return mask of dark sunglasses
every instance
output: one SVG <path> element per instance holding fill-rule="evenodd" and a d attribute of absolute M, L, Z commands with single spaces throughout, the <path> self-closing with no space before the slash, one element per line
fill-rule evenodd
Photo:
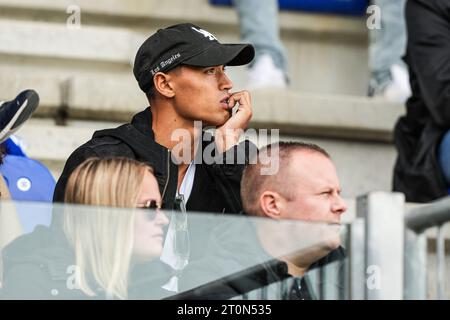
<path fill-rule="evenodd" d="M 158 209 L 161 209 L 162 205 L 155 200 L 150 200 L 146 202 L 147 203 L 137 205 L 137 208 L 144 209 L 150 209 L 147 213 L 147 217 L 152 220 L 155 218 L 156 214 Z"/>

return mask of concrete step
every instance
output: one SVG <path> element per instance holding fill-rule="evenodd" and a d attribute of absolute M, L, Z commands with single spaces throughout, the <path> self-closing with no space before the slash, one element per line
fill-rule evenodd
<path fill-rule="evenodd" d="M 405 112 L 403 106 L 372 98 L 335 95 L 324 95 L 300 93 L 293 90 L 264 90 L 252 92 L 254 111 L 252 126 L 259 128 L 279 128 L 283 134 L 302 135 L 325 137 L 381 141 L 391 141 L 392 130 L 396 120 Z M 134 78 L 126 76 L 118 77 L 112 79 L 106 76 L 78 76 L 69 79 L 61 84 L 64 110 L 70 118 L 87 120 L 128 121 L 133 114 L 145 108 L 148 104 L 145 96 L 139 89 Z M 42 95 L 45 102 L 45 91 Z M 8 84 L 8 79 L 3 80 Z M 50 96 L 56 96 L 53 92 Z"/>
<path fill-rule="evenodd" d="M 366 140 L 388 142 L 392 140 L 392 130 L 396 121 L 405 111 L 403 106 L 372 98 L 340 95 L 314 94 L 302 93 L 291 89 L 289 90 L 259 90 L 252 92 L 254 111 L 252 126 L 256 128 L 279 128 L 284 135 L 304 135 L 331 138 L 342 138 L 354 140 Z M 145 96 L 140 90 L 133 76 L 124 72 L 113 77 L 109 74 L 70 73 L 58 74 L 54 69 L 39 73 L 6 67 L 0 67 L 0 85 L 3 89 L 0 95 L 1 100 L 9 100 L 18 92 L 26 88 L 35 88 L 41 96 L 41 104 L 37 111 L 38 117 L 55 117 L 64 113 L 71 119 L 128 122 L 136 112 L 144 109 L 148 104 Z M 236 87 L 233 91 L 244 89 Z"/>
<path fill-rule="evenodd" d="M 8 30 L 0 35 L 0 53 L 2 64 L 19 67 L 24 64 L 31 66 L 41 72 L 51 68 L 60 74 L 85 72 L 98 73 L 108 73 L 112 78 L 116 74 L 131 74 L 130 62 L 142 40 L 161 27 L 184 21 L 192 21 L 200 24 L 212 32 L 224 42 L 239 42 L 239 32 L 237 16 L 233 8 L 213 7 L 205 0 L 191 0 L 157 1 L 137 0 L 128 2 L 118 1 L 77 1 L 81 11 L 81 29 L 67 28 L 66 22 L 70 15 L 66 11 L 70 3 L 44 0 L 30 1 L 0 0 L 0 23 L 2 30 Z M 342 17 L 327 15 L 315 15 L 302 13 L 282 12 L 280 16 L 281 36 L 287 50 L 289 61 L 289 70 L 292 88 L 304 92 L 332 94 L 366 95 L 368 78 L 367 63 L 367 32 L 363 18 Z M 246 68 L 235 70 L 235 80 L 238 87 L 245 86 L 247 82 Z"/>
<path fill-rule="evenodd" d="M 99 1 L 79 0 L 74 3 L 67 1 L 37 0 L 0 0 L 0 6 L 4 11 L 5 16 L 15 15 L 21 18 L 31 14 L 34 19 L 50 16 L 54 18 L 67 17 L 71 14 L 66 11 L 74 5 L 79 7 L 82 16 L 87 15 L 87 22 L 93 21 L 92 16 L 96 16 L 97 23 L 111 23 L 106 19 L 99 19 L 99 17 L 109 17 L 117 23 L 117 19 L 125 19 L 119 23 L 136 24 L 142 23 L 141 19 L 170 21 L 176 23 L 180 21 L 192 21 L 201 23 L 236 27 L 238 20 L 234 8 L 210 5 L 208 0 L 172 0 L 168 1 L 150 0 L 131 0 L 127 1 L 115 0 Z M 347 16 L 314 14 L 300 11 L 281 11 L 279 15 L 280 28 L 284 31 L 300 32 L 305 31 L 326 34 L 337 34 L 361 37 L 365 37 L 364 21 L 360 18 Z"/>
<path fill-rule="evenodd" d="M 368 98 L 337 95 L 324 95 L 300 93 L 293 90 L 266 90 L 252 92 L 254 111 L 252 126 L 256 128 L 279 128 L 283 134 L 294 135 L 305 135 L 332 138 L 339 138 L 380 141 L 391 141 L 392 130 L 396 121 L 404 112 L 404 107 L 381 100 Z M 111 78 L 106 75 L 89 76 L 85 75 L 67 76 L 52 74 L 16 74 L 9 72 L 1 72 L 0 77 L 0 87 L 4 88 L 0 96 L 1 100 L 9 100 L 18 92 L 26 88 L 35 88 L 41 96 L 41 104 L 37 111 L 37 115 L 41 117 L 53 117 L 64 112 L 71 119 L 126 122 L 130 120 L 133 114 L 145 108 L 148 104 L 145 96 L 139 89 L 133 77 L 124 75 Z"/>
<path fill-rule="evenodd" d="M 293 136 L 281 135 L 280 140 L 303 141 L 316 143 L 325 148 L 331 155 L 336 164 L 342 185 L 343 193 L 346 197 L 353 197 L 374 190 L 383 190 L 387 191 L 391 190 L 392 170 L 396 153 L 392 144 L 379 142 L 355 141 L 330 138 L 314 138 L 302 135 Z M 28 155 L 41 161 L 49 166 L 55 177 L 59 176 L 66 160 L 73 150 L 90 139 L 94 131 L 118 126 L 119 123 L 88 121 L 69 121 L 67 126 L 56 126 L 51 120 L 39 119 L 32 119 L 16 133 L 28 146 L 27 151 Z M 259 146 L 276 141 L 267 141 L 250 135 L 251 140 Z"/>
<path fill-rule="evenodd" d="M 52 78 L 48 77 L 43 78 L 35 74 L 23 74 L 21 75 L 11 70 L 12 71 L 0 71 L 0 101 L 8 101 L 13 99 L 20 91 L 27 89 L 34 89 L 40 94 L 40 104 L 36 113 L 44 117 L 56 117 L 58 110 L 62 104 L 61 89 L 61 82 L 57 77 Z"/>
<path fill-rule="evenodd" d="M 304 135 L 333 138 L 344 138 L 354 140 L 391 141 L 393 128 L 396 121 L 405 111 L 404 106 L 387 102 L 383 100 L 364 97 L 359 97 L 332 95 L 305 94 L 294 91 L 288 90 L 284 91 L 254 91 L 254 115 L 252 121 L 255 127 L 280 128 L 283 134 Z"/>
<path fill-rule="evenodd" d="M 98 61 L 116 63 L 130 64 L 136 50 L 134 44 L 143 41 L 143 39 L 137 39 L 137 35 L 125 29 L 86 26 L 78 30 L 68 29 L 67 25 L 43 22 L 25 22 L 17 20 L 0 20 L 0 28 L 2 32 L 0 44 L 0 54 L 4 55 L 44 57 L 48 58 L 57 59 Z"/>
<path fill-rule="evenodd" d="M 67 94 L 66 107 L 67 113 L 70 118 L 81 119 L 117 121 L 128 122 L 134 114 L 144 109 L 148 106 L 148 102 L 144 93 L 140 90 L 134 77 L 130 76 L 124 76 L 120 78 L 98 77 L 94 78 L 84 77 L 76 77 L 71 79 L 66 83 L 68 95 Z"/>
<path fill-rule="evenodd" d="M 44 163 L 52 173 L 55 179 L 59 178 L 65 163 L 70 154 L 78 147 L 88 141 L 92 136 L 95 130 L 115 127 L 119 125 L 118 123 L 92 122 L 69 122 L 67 126 L 57 126 L 53 120 L 47 119 L 40 119 L 32 118 L 22 127 L 16 133 L 16 137 L 23 143 L 26 154 L 30 157 L 38 160 Z"/>

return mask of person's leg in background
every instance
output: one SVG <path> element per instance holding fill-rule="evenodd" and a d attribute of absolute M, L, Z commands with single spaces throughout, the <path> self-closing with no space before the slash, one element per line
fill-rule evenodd
<path fill-rule="evenodd" d="M 448 130 L 446 134 L 444 136 L 440 144 L 438 151 L 438 160 L 445 178 L 450 192 L 450 130 Z"/>
<path fill-rule="evenodd" d="M 0 143 L 3 143 L 11 135 L 22 126 L 25 121 L 30 118 L 33 113 L 36 109 L 39 103 L 39 96 L 36 91 L 29 89 L 31 90 L 25 90 L 18 94 L 13 100 L 5 102 L 0 102 Z"/>
<path fill-rule="evenodd" d="M 250 66 L 249 75 L 249 87 L 254 89 L 266 87 L 286 87 L 287 83 L 287 60 L 284 46 L 281 42 L 279 33 L 278 14 L 278 0 L 234 0 L 234 4 L 236 8 L 239 18 L 241 37 L 244 42 L 248 42 L 254 45 L 256 53 L 254 61 Z"/>
<path fill-rule="evenodd" d="M 405 52 L 407 36 L 404 14 L 406 0 L 372 0 L 372 4 L 379 7 L 381 15 L 381 29 L 370 30 L 369 35 L 370 39 L 369 54 L 369 65 L 371 76 L 369 87 L 369 96 L 380 96 L 392 102 L 404 103 L 411 93 L 407 68 L 402 59 Z"/>

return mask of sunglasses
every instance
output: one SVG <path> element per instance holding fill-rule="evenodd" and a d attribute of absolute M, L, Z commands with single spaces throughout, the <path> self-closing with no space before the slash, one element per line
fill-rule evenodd
<path fill-rule="evenodd" d="M 150 209 L 147 213 L 148 218 L 152 220 L 154 219 L 158 210 L 161 209 L 162 204 L 157 202 L 156 200 L 148 200 L 147 202 L 142 204 L 139 204 L 135 207 L 142 209 Z"/>

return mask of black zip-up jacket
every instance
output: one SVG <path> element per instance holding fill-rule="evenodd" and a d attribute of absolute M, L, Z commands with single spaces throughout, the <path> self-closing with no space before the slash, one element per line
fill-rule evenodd
<path fill-rule="evenodd" d="M 9 299 L 84 300 L 88 299 L 103 300 L 107 298 L 104 292 L 88 274 L 88 281 L 96 295 L 91 297 L 74 287 L 75 281 L 75 268 L 76 264 L 75 253 L 59 224 L 55 224 L 50 227 L 37 226 L 32 233 L 20 236 L 3 249 L 3 287 L 0 291 L 0 300 Z M 172 294 L 160 287 L 170 279 L 171 271 L 167 265 L 161 264 L 158 259 L 139 265 L 134 265 L 130 271 L 128 294 L 128 299 L 158 299 Z"/>
<path fill-rule="evenodd" d="M 437 158 L 438 147 L 444 134 L 450 129 L 450 0 L 409 0 L 405 11 L 409 37 L 406 56 L 405 60 L 409 67 L 412 96 L 407 102 L 407 114 L 399 119 L 394 129 L 394 140 L 398 152 L 398 156 L 394 171 L 393 189 L 404 193 L 408 202 L 428 202 L 447 195 L 447 186 Z"/>
<path fill-rule="evenodd" d="M 65 190 L 68 178 L 74 169 L 85 160 L 90 157 L 126 157 L 147 163 L 153 167 L 163 200 L 163 208 L 171 210 L 174 206 L 178 176 L 178 166 L 172 162 L 170 151 L 164 147 L 155 142 L 152 127 L 152 117 L 150 107 L 134 116 L 131 122 L 114 129 L 108 129 L 95 132 L 92 139 L 74 151 L 68 159 L 62 174 L 57 183 L 54 194 L 53 202 L 63 202 Z M 256 147 L 248 141 L 244 141 L 218 156 L 225 160 L 228 153 L 233 152 L 235 161 L 239 158 L 241 164 L 221 164 L 217 162 L 208 165 L 204 162 L 197 164 L 192 192 L 186 206 L 187 211 L 230 213 L 239 213 L 242 208 L 240 196 L 240 182 L 245 164 L 248 163 L 249 153 L 246 151 L 256 151 Z M 203 135 L 202 152 L 207 148 L 211 150 L 210 144 L 215 142 L 212 137 L 204 131 Z"/>
<path fill-rule="evenodd" d="M 249 293 L 255 290 L 265 288 L 285 280 L 292 285 L 286 286 L 283 290 L 283 294 L 276 299 L 289 300 L 307 300 L 321 298 L 315 290 L 308 276 L 296 278 L 289 274 L 287 264 L 270 255 L 261 242 L 261 235 L 258 231 L 255 218 L 245 219 L 249 215 L 243 212 L 241 216 L 231 218 L 227 216 L 217 217 L 213 219 L 202 219 L 202 224 L 208 229 L 212 229 L 210 235 L 203 234 L 204 243 L 202 253 L 183 270 L 179 278 L 179 285 L 180 293 L 167 299 L 197 300 L 203 299 L 221 300 L 235 298 Z M 340 246 L 324 257 L 315 262 L 309 267 L 310 271 L 324 267 L 333 262 L 337 263 L 339 274 L 343 275 L 346 261 L 346 250 Z M 317 284 L 318 288 L 324 287 L 326 283 L 334 287 L 338 293 L 340 298 L 344 298 L 344 283 L 338 283 L 331 279 L 319 278 Z M 278 248 L 286 253 L 286 243 L 279 241 Z M 302 248 L 302 244 L 298 243 L 298 248 Z M 273 220 L 274 225 L 280 222 Z M 273 295 L 267 298 L 274 299 Z M 278 232 L 275 228 L 273 232 Z"/>

